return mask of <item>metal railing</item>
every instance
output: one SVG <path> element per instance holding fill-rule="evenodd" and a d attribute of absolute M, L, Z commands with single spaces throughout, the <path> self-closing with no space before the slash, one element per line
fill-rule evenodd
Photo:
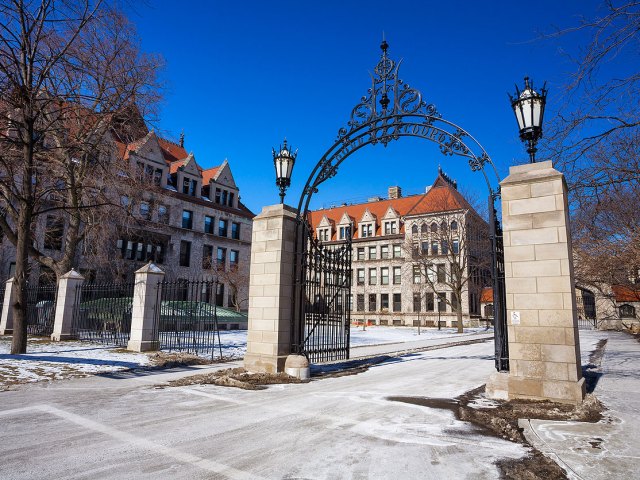
<path fill-rule="evenodd" d="M 39 336 L 48 336 L 52 334 L 54 325 L 57 289 L 57 285 L 27 285 L 25 292 L 26 296 L 27 309 L 26 313 L 27 327 L 27 334 Z"/>
<path fill-rule="evenodd" d="M 125 347 L 130 337 L 132 304 L 134 283 L 117 284 L 113 282 L 103 284 L 82 284 L 76 290 L 76 298 L 72 330 L 73 334 L 81 341 L 89 341 L 112 345 Z"/>
<path fill-rule="evenodd" d="M 212 359 L 218 351 L 222 359 L 222 347 L 220 339 L 216 302 L 216 294 L 219 283 L 215 280 L 181 280 L 172 282 L 163 281 L 158 284 L 154 329 L 161 350 L 177 351 L 191 353 L 198 355 L 210 355 Z"/>

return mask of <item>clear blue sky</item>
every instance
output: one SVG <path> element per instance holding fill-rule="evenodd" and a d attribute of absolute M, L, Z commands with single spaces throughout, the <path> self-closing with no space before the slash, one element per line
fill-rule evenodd
<path fill-rule="evenodd" d="M 504 179 L 510 165 L 527 161 L 527 155 L 517 135 L 516 123 L 507 97 L 527 74 L 539 85 L 546 79 L 549 89 L 547 116 L 553 115 L 561 89 L 573 67 L 567 57 L 584 38 L 576 34 L 559 39 L 536 40 L 539 34 L 578 24 L 580 15 L 592 15 L 600 1 L 445 1 L 365 2 L 325 0 L 321 2 L 293 1 L 198 1 L 150 0 L 146 6 L 135 4 L 128 13 L 139 29 L 143 50 L 160 53 L 167 62 L 161 77 L 167 86 L 158 128 L 174 140 L 184 128 L 187 149 L 193 151 L 199 164 L 207 169 L 228 158 L 244 203 L 257 214 L 263 206 L 278 202 L 271 151 L 285 137 L 300 151 L 285 203 L 296 206 L 302 188 L 315 164 L 335 140 L 338 129 L 347 123 L 351 111 L 369 86 L 369 74 L 379 59 L 382 31 L 386 33 L 391 58 L 404 60 L 399 76 L 422 93 L 425 100 L 436 105 L 443 117 L 465 128 L 485 147 Z M 314 199 L 313 208 L 344 201 L 355 202 L 376 194 L 385 194 L 389 185 L 400 185 L 405 193 L 417 193 L 433 182 L 439 164 L 464 187 L 486 197 L 486 188 L 480 174 L 473 174 L 463 159 L 443 156 L 435 143 L 406 137 L 387 146 L 369 146 L 347 159 L 337 177 L 324 184 Z"/>

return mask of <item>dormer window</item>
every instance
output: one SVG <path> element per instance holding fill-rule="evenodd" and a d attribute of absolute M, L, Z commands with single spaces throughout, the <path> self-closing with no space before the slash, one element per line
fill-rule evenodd
<path fill-rule="evenodd" d="M 397 234 L 397 222 L 395 221 L 388 221 L 384 222 L 384 231 L 385 235 L 392 235 Z"/>
<path fill-rule="evenodd" d="M 367 224 L 362 224 L 361 227 L 361 238 L 372 237 L 373 235 L 373 224 L 369 223 Z"/>
<path fill-rule="evenodd" d="M 339 240 L 343 240 L 347 239 L 351 237 L 351 227 L 350 225 L 348 226 L 340 226 L 339 231 Z"/>
<path fill-rule="evenodd" d="M 325 242 L 330 240 L 330 229 L 328 228 L 320 228 L 322 229 L 318 229 L 318 239 L 321 241 Z"/>

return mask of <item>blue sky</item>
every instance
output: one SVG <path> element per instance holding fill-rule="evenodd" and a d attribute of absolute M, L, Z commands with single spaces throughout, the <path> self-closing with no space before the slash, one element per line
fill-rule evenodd
<path fill-rule="evenodd" d="M 526 152 L 518 138 L 516 122 L 507 97 L 527 74 L 539 85 L 546 80 L 549 88 L 547 116 L 552 116 L 573 66 L 567 54 L 575 54 L 584 37 L 577 33 L 557 39 L 538 39 L 539 34 L 578 24 L 580 15 L 592 15 L 601 3 L 594 1 L 448 1 L 362 2 L 348 1 L 187 1 L 151 0 L 144 6 L 136 4 L 128 11 L 139 32 L 144 50 L 161 54 L 167 63 L 160 77 L 167 84 L 158 127 L 167 137 L 176 139 L 184 128 L 187 149 L 193 151 L 199 164 L 207 169 L 228 158 L 244 203 L 257 214 L 263 206 L 278 202 L 271 151 L 285 137 L 300 151 L 285 203 L 297 206 L 301 190 L 314 166 L 335 140 L 338 129 L 347 123 L 350 113 L 369 86 L 369 76 L 380 57 L 379 45 L 384 30 L 392 59 L 403 59 L 400 77 L 423 94 L 425 100 L 436 105 L 443 117 L 463 127 L 485 147 L 504 179 L 510 165 L 527 162 Z M 487 189 L 480 175 L 472 173 L 463 159 L 443 156 L 434 142 L 404 138 L 387 146 L 370 146 L 347 158 L 338 175 L 322 185 L 311 207 L 366 200 L 371 195 L 385 195 L 389 185 L 401 185 L 405 194 L 422 192 L 434 179 L 439 165 L 462 186 L 485 199 Z"/>

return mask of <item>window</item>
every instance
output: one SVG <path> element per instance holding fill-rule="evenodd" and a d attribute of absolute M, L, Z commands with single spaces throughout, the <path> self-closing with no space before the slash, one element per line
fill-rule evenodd
<path fill-rule="evenodd" d="M 444 240 L 442 242 L 442 249 L 441 254 L 443 255 L 447 255 L 449 251 L 449 246 L 448 241 Z"/>
<path fill-rule="evenodd" d="M 139 207 L 140 216 L 144 219 L 149 220 L 150 218 L 150 207 L 148 203 L 142 202 Z"/>
<path fill-rule="evenodd" d="M 357 260 L 364 260 L 365 258 L 365 251 L 364 247 L 358 247 L 357 250 Z"/>
<path fill-rule="evenodd" d="M 369 260 L 373 260 L 377 259 L 377 248 L 374 246 L 369 246 L 368 249 Z"/>
<path fill-rule="evenodd" d="M 438 226 L 436 222 L 433 222 L 430 227 L 431 232 L 433 233 L 437 233 L 438 231 Z"/>
<path fill-rule="evenodd" d="M 234 193 L 230 192 L 229 191 L 228 206 L 233 207 L 234 205 Z"/>
<path fill-rule="evenodd" d="M 218 247 L 217 250 L 217 269 L 221 271 L 225 271 L 226 257 L 226 248 Z"/>
<path fill-rule="evenodd" d="M 376 285 L 377 283 L 377 270 L 374 268 L 370 268 L 369 271 L 369 285 Z"/>
<path fill-rule="evenodd" d="M 433 241 L 431 245 L 431 254 L 434 255 L 438 255 L 438 250 L 439 250 L 437 241 Z"/>
<path fill-rule="evenodd" d="M 158 168 L 156 169 L 155 169 L 153 177 L 153 183 L 158 186 L 160 186 L 162 181 L 163 171 L 162 169 Z"/>
<path fill-rule="evenodd" d="M 54 216 L 46 216 L 46 222 L 44 238 L 44 248 L 51 250 L 61 250 L 64 228 L 64 219 Z"/>
<path fill-rule="evenodd" d="M 397 225 L 395 221 L 386 221 L 384 225 L 384 229 L 385 235 L 392 235 L 397 233 Z"/>
<path fill-rule="evenodd" d="M 158 222 L 164 224 L 168 224 L 169 222 L 169 212 L 167 207 L 163 205 L 159 205 L 158 208 Z"/>
<path fill-rule="evenodd" d="M 635 309 L 632 305 L 626 304 L 624 304 L 619 307 L 620 317 L 623 318 L 635 318 L 636 314 Z"/>
<path fill-rule="evenodd" d="M 421 297 L 420 293 L 414 293 L 413 296 L 413 311 L 416 312 L 421 312 Z"/>
<path fill-rule="evenodd" d="M 236 239 L 240 239 L 240 224 L 236 222 L 232 222 L 231 231 L 231 238 Z"/>
<path fill-rule="evenodd" d="M 381 285 L 388 285 L 389 283 L 389 268 L 387 267 L 383 267 L 379 270 L 381 270 Z"/>
<path fill-rule="evenodd" d="M 401 276 L 402 278 L 401 271 L 401 267 L 397 266 L 396 266 L 394 267 L 393 268 L 393 284 L 396 285 L 400 285 L 401 283 Z"/>
<path fill-rule="evenodd" d="M 419 231 L 417 224 L 414 224 L 411 229 L 412 235 L 417 235 Z"/>
<path fill-rule="evenodd" d="M 389 294 L 383 294 L 385 293 L 381 294 L 380 306 L 381 310 L 387 310 L 388 312 L 389 304 Z"/>
<path fill-rule="evenodd" d="M 371 237 L 373 236 L 373 228 L 372 224 L 365 224 L 361 225 L 361 236 L 362 238 Z"/>
<path fill-rule="evenodd" d="M 351 226 L 341 226 L 339 230 L 339 238 L 343 240 L 351 237 Z"/>
<path fill-rule="evenodd" d="M 222 190 L 222 196 L 221 201 L 222 205 L 227 205 L 228 203 L 228 193 L 226 190 Z"/>
<path fill-rule="evenodd" d="M 401 312 L 402 310 L 401 294 L 399 293 L 394 293 L 393 296 L 393 311 L 396 312 Z"/>
<path fill-rule="evenodd" d="M 206 270 L 212 268 L 213 264 L 213 246 L 209 245 L 203 245 L 203 247 L 202 268 Z"/>
<path fill-rule="evenodd" d="M 329 228 L 318 229 L 318 236 L 319 240 L 325 242 L 330 240 Z"/>
<path fill-rule="evenodd" d="M 377 310 L 377 294 L 369 294 L 368 303 L 368 311 L 372 312 Z"/>
<path fill-rule="evenodd" d="M 493 318 L 494 316 L 494 308 L 493 304 L 489 304 L 484 306 L 484 318 Z"/>
<path fill-rule="evenodd" d="M 428 292 L 430 293 L 426 293 L 426 310 L 429 311 L 434 311 L 434 293 L 432 292 Z"/>
<path fill-rule="evenodd" d="M 380 249 L 381 257 L 382 259 L 386 259 L 390 258 L 389 245 L 382 245 Z"/>
<path fill-rule="evenodd" d="M 428 255 L 429 251 L 429 243 L 426 241 L 422 241 L 421 244 L 421 249 L 422 255 Z"/>
<path fill-rule="evenodd" d="M 457 292 L 451 292 L 450 296 L 451 300 L 451 303 L 452 311 L 457 311 L 458 307 L 458 297 L 456 293 Z"/>
<path fill-rule="evenodd" d="M 128 196 L 124 195 L 122 195 L 120 200 L 121 206 L 126 208 L 127 207 L 130 205 L 130 200 Z"/>
<path fill-rule="evenodd" d="M 184 240 L 180 242 L 180 255 L 179 262 L 180 266 L 189 267 L 190 265 L 191 244 L 192 243 Z"/>
<path fill-rule="evenodd" d="M 422 224 L 421 227 L 421 233 L 424 237 L 425 236 L 428 234 L 428 228 L 427 224 Z"/>
<path fill-rule="evenodd" d="M 364 294 L 357 294 L 357 303 L 356 305 L 357 311 L 364 311 Z"/>
<path fill-rule="evenodd" d="M 458 224 L 456 220 L 452 221 L 450 227 L 452 231 L 457 231 L 458 227 Z"/>
<path fill-rule="evenodd" d="M 414 265 L 413 268 L 413 283 L 416 284 L 417 284 L 421 283 L 421 270 L 419 265 Z"/>
<path fill-rule="evenodd" d="M 220 188 L 216 188 L 215 191 L 215 203 L 220 204 L 221 202 L 221 193 L 222 193 Z"/>
<path fill-rule="evenodd" d="M 361 269 L 357 269 L 357 285 L 364 285 L 365 283 L 365 269 L 363 268 L 359 268 Z"/>
<path fill-rule="evenodd" d="M 393 245 L 393 258 L 402 258 L 402 250 L 401 245 L 397 244 L 398 245 Z"/>
<path fill-rule="evenodd" d="M 229 255 L 230 267 L 232 271 L 233 271 L 237 270 L 239 262 L 239 251 L 235 250 L 230 250 L 230 257 Z"/>
<path fill-rule="evenodd" d="M 446 312 L 446 294 L 444 293 L 437 293 L 438 301 L 438 311 L 441 312 Z"/>
<path fill-rule="evenodd" d="M 452 246 L 452 250 L 454 254 L 459 254 L 459 240 L 455 239 L 457 240 L 453 240 Z"/>
<path fill-rule="evenodd" d="M 192 229 L 193 221 L 193 212 L 188 210 L 183 210 L 182 217 L 182 228 L 188 229 Z"/>
<path fill-rule="evenodd" d="M 185 194 L 189 194 L 190 190 L 191 181 L 189 178 L 185 177 L 183 179 L 182 193 Z"/>
<path fill-rule="evenodd" d="M 206 233 L 213 234 L 214 232 L 215 221 L 214 217 L 209 216 L 205 216 L 204 221 L 204 232 Z"/>
<path fill-rule="evenodd" d="M 443 264 L 438 264 L 437 267 L 437 282 L 440 283 L 444 283 L 446 280 L 446 266 Z"/>
<path fill-rule="evenodd" d="M 228 221 L 220 218 L 218 226 L 218 235 L 222 237 L 227 237 Z"/>

